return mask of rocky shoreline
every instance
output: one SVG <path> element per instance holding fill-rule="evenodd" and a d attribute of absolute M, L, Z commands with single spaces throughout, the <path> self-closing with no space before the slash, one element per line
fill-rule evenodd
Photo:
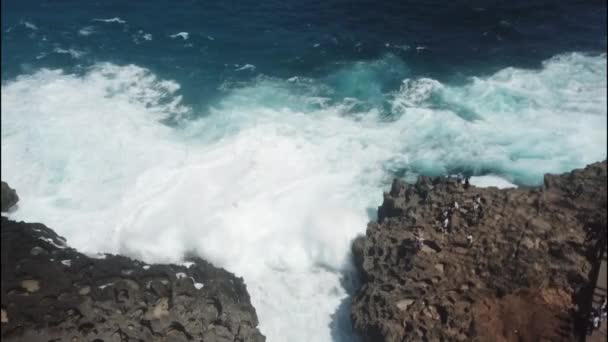
<path fill-rule="evenodd" d="M 351 315 L 354 327 L 366 341 L 577 341 L 581 333 L 578 323 L 584 313 L 591 287 L 590 274 L 595 264 L 598 245 L 606 243 L 607 175 L 605 161 L 560 175 L 546 175 L 542 187 L 513 189 L 479 188 L 445 177 L 432 178 L 422 177 L 415 184 L 409 185 L 396 180 L 378 210 L 378 221 L 369 223 L 365 236 L 355 239 L 352 249 L 362 284 L 353 300 Z"/>
<path fill-rule="evenodd" d="M 183 265 L 149 265 L 123 256 L 106 254 L 95 257 L 86 256 L 67 245 L 66 240 L 42 224 L 11 221 L 3 216 L 1 224 L 2 264 L 1 296 L 2 314 L 1 335 L 3 341 L 213 341 L 221 342 L 236 341 L 263 342 L 265 338 L 258 329 L 258 319 L 243 280 L 199 258 L 192 258 Z M 2 182 L 2 212 L 8 209 L 18 201 L 16 193 Z"/>
<path fill-rule="evenodd" d="M 353 242 L 352 250 L 362 284 L 353 299 L 351 314 L 354 329 L 367 341 L 575 341 L 581 333 L 578 324 L 586 309 L 599 244 L 606 244 L 607 170 L 605 161 L 560 175 L 546 175 L 542 187 L 513 189 L 479 188 L 445 177 L 422 177 L 412 185 L 395 180 L 378 211 L 378 221 L 369 223 L 366 234 Z M 199 258 L 191 258 L 184 265 L 151 265 L 119 255 L 87 256 L 68 246 L 66 240 L 42 224 L 17 222 L 2 217 L 2 340 L 16 341 L 266 341 L 258 329 L 258 319 L 243 280 Z M 10 209 L 19 199 L 16 192 L 2 182 L 2 212 Z"/>

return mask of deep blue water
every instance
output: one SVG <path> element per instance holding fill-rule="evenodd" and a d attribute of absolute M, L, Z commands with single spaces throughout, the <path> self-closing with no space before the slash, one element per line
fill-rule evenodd
<path fill-rule="evenodd" d="M 276 77 L 327 75 L 342 63 L 377 59 L 389 54 L 407 65 L 393 79 L 401 79 L 408 74 L 430 77 L 442 81 L 458 82 L 470 76 L 488 74 L 505 67 L 539 67 L 542 61 L 557 54 L 574 51 L 596 53 L 606 51 L 606 0 L 555 1 L 549 0 L 485 1 L 461 1 L 412 0 L 390 1 L 353 0 L 296 1 L 292 0 L 252 1 L 178 1 L 160 0 L 146 1 L 2 0 L 2 80 L 43 67 L 70 69 L 87 66 L 100 61 L 121 64 L 135 64 L 149 68 L 162 77 L 174 79 L 185 86 L 186 102 L 204 105 L 218 96 L 218 86 L 225 82 L 239 81 L 260 74 Z M 69 54 L 53 53 L 55 48 L 76 50 L 82 53 L 81 58 L 72 58 Z M 237 72 L 235 65 L 254 64 L 255 72 Z M 116 17 L 125 20 L 124 24 L 92 21 L 96 18 L 108 19 Z M 179 32 L 189 32 L 189 40 L 169 38 Z M 87 36 L 79 35 L 79 30 L 88 27 L 93 32 Z M 144 40 L 142 34 L 152 34 L 152 41 Z M 27 27 L 25 22 L 35 24 L 37 31 Z M 387 87 L 395 86 L 388 81 Z"/>

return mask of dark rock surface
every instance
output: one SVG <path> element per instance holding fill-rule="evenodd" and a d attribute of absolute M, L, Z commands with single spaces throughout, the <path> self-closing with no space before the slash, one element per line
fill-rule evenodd
<path fill-rule="evenodd" d="M 368 224 L 366 236 L 356 239 L 352 247 L 362 284 L 353 301 L 351 316 L 356 330 L 368 341 L 563 341 L 576 340 L 575 322 L 592 267 L 594 251 L 601 236 L 606 234 L 607 186 L 606 161 L 561 175 L 546 175 L 543 187 L 514 189 L 480 188 L 468 186 L 448 178 L 420 178 L 414 186 L 395 181 L 378 212 L 379 221 Z"/>
<path fill-rule="evenodd" d="M 253 341 L 264 341 L 265 337 L 257 330 L 258 320 L 243 280 L 224 270 L 216 267 L 201 259 L 193 258 L 190 267 L 175 265 L 149 265 L 122 256 L 106 255 L 101 258 L 88 257 L 67 246 L 66 241 L 50 229 L 41 224 L 15 222 L 2 217 L 1 233 L 2 261 L 2 319 L 1 332 L 3 341 Z"/>
<path fill-rule="evenodd" d="M 9 186 L 5 181 L 1 181 L 1 192 L 0 196 L 1 202 L 1 211 L 4 212 L 12 207 L 19 201 L 19 197 L 17 195 L 16 191 Z"/>

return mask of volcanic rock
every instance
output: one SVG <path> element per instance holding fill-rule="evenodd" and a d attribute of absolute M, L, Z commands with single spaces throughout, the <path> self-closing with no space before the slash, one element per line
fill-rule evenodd
<path fill-rule="evenodd" d="M 191 258 L 187 265 L 150 265 L 122 256 L 105 254 L 94 257 L 87 256 L 67 246 L 66 240 L 42 224 L 17 222 L 2 217 L 1 227 L 2 261 L 2 316 L 1 333 L 3 341 L 223 341 L 266 341 L 258 329 L 258 319 L 243 280 L 199 258 Z"/>
<path fill-rule="evenodd" d="M 561 175 L 545 175 L 543 187 L 507 189 L 466 187 L 460 182 L 446 177 L 429 178 L 421 177 L 416 184 L 409 185 L 396 180 L 378 210 L 378 222 L 369 223 L 365 236 L 355 239 L 352 249 L 362 284 L 353 301 L 351 316 L 355 328 L 366 341 L 568 341 L 576 339 L 575 321 L 580 309 L 580 301 L 589 285 L 589 276 L 598 243 L 606 233 L 607 187 L 606 161 Z"/>
<path fill-rule="evenodd" d="M 1 202 L 1 211 L 4 212 L 8 210 L 16 204 L 20 200 L 15 190 L 9 187 L 7 183 L 1 180 L 1 192 L 0 196 Z"/>

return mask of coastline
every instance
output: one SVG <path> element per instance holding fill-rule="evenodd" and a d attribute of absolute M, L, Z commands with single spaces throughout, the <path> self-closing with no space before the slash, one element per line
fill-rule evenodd
<path fill-rule="evenodd" d="M 606 164 L 605 160 L 562 175 L 545 175 L 544 186 L 509 189 L 468 187 L 445 177 L 421 177 L 412 186 L 396 179 L 378 210 L 378 221 L 369 223 L 366 236 L 355 239 L 352 249 L 361 284 L 354 296 L 351 311 L 353 327 L 365 341 L 455 340 L 534 341 L 544 336 L 561 341 L 576 340 L 581 334 L 595 284 L 591 284 L 596 261 L 593 252 L 600 246 L 606 227 Z M 51 229 L 41 224 L 17 222 L 2 217 L 2 337 L 8 340 L 41 340 L 48 337 L 100 338 L 104 339 L 187 340 L 198 337 L 206 341 L 264 341 L 244 280 L 199 258 L 193 258 L 185 265 L 149 265 L 123 256 L 104 254 L 95 258 L 78 253 Z M 3 210 L 7 210 L 18 201 L 17 193 L 3 184 Z M 448 211 L 449 225 L 442 225 Z"/>

